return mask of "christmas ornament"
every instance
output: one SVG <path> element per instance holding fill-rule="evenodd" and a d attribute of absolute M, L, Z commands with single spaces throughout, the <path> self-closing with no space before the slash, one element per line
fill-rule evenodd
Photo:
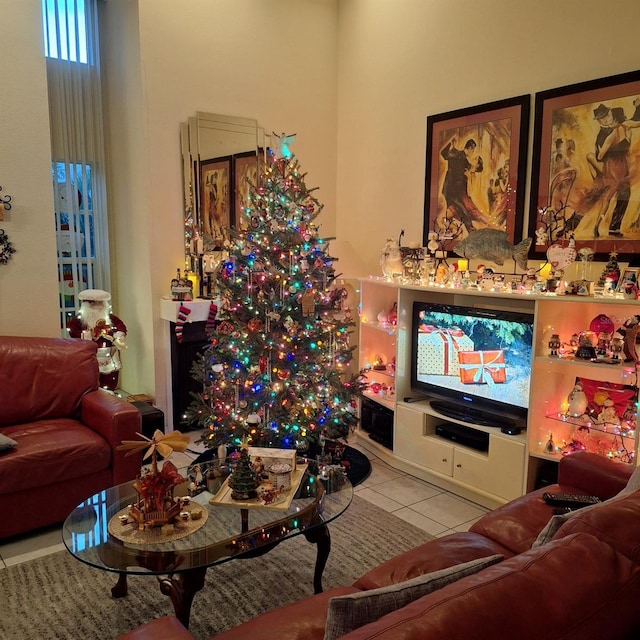
<path fill-rule="evenodd" d="M 565 269 L 576 260 L 577 253 L 576 252 L 575 247 L 569 246 L 563 246 L 559 244 L 554 244 L 549 247 L 547 251 L 547 258 L 554 271 L 561 271 Z"/>
<path fill-rule="evenodd" d="M 218 333 L 225 335 L 229 335 L 233 332 L 234 328 L 232 324 L 230 322 L 226 321 L 222 321 L 218 326 Z"/>
<path fill-rule="evenodd" d="M 302 312 L 303 317 L 313 316 L 315 308 L 315 300 L 313 292 L 307 291 L 301 296 Z"/>
<path fill-rule="evenodd" d="M 263 329 L 264 328 L 264 324 L 262 320 L 258 318 L 252 318 L 248 323 L 248 330 L 254 333 L 259 331 Z"/>

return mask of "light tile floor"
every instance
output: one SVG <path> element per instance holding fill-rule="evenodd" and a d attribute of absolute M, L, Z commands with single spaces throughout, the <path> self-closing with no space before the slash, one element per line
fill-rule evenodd
<path fill-rule="evenodd" d="M 372 453 L 350 442 L 350 445 L 362 451 L 371 461 L 372 471 L 369 477 L 355 488 L 355 493 L 360 497 L 437 537 L 454 532 L 464 531 L 489 510 L 483 507 L 391 467 Z M 64 549 L 59 525 L 27 535 L 0 544 L 0 570 L 4 568 Z M 188 465 L 202 450 L 202 445 L 195 444 L 200 432 L 188 432 L 192 442 L 186 453 L 173 453 L 171 460 L 178 467 Z"/>

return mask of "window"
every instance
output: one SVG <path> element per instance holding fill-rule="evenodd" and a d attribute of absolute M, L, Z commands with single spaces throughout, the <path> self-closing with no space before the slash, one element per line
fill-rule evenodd
<path fill-rule="evenodd" d="M 97 15 L 97 0 L 42 0 L 44 42 L 47 59 L 52 156 L 52 178 L 54 194 L 60 300 L 60 319 L 62 334 L 66 335 L 66 321 L 77 313 L 78 305 L 77 293 L 88 288 L 110 289 L 104 146 Z"/>
<path fill-rule="evenodd" d="M 85 0 L 43 0 L 43 12 L 45 48 L 45 53 L 47 57 L 59 59 L 87 64 L 88 43 L 85 17 Z"/>

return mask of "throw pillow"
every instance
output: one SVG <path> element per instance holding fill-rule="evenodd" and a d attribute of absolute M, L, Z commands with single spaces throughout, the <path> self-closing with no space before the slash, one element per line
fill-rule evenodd
<path fill-rule="evenodd" d="M 586 513 L 592 510 L 604 508 L 614 502 L 621 499 L 630 494 L 640 487 L 640 467 L 636 467 L 625 488 L 614 496 L 604 501 L 569 512 L 565 514 L 553 515 L 544 528 L 543 528 L 534 542 L 531 548 L 535 548 L 552 540 L 559 529 L 569 520 L 576 515 Z"/>
<path fill-rule="evenodd" d="M 504 555 L 496 554 L 416 577 L 401 583 L 330 599 L 324 640 L 334 640 L 362 626 L 375 621 L 387 614 L 399 609 L 416 600 L 462 578 L 476 573 L 504 559 Z"/>
<path fill-rule="evenodd" d="M 549 542 L 562 525 L 573 515 L 578 511 L 573 511 L 565 514 L 553 515 L 542 530 L 541 530 L 536 539 L 533 543 L 531 548 L 533 549 Z"/>
<path fill-rule="evenodd" d="M 17 446 L 17 442 L 14 440 L 3 434 L 0 434 L 0 451 L 1 451 L 13 448 Z"/>

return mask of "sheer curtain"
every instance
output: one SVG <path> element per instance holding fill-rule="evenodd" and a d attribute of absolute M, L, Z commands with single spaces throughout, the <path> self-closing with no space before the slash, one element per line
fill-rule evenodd
<path fill-rule="evenodd" d="M 42 0 L 51 131 L 52 175 L 55 199 L 55 219 L 57 238 L 61 325 L 64 331 L 67 317 L 75 315 L 78 307 L 77 293 L 88 288 L 110 289 L 104 142 L 98 28 L 97 0 Z"/>

